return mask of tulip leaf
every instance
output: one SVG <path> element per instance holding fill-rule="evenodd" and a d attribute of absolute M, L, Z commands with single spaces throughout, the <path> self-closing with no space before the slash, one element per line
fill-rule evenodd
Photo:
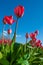
<path fill-rule="evenodd" d="M 0 51 L 0 59 L 2 59 L 3 55 Z"/>
<path fill-rule="evenodd" d="M 0 64 L 5 65 L 9 65 L 9 62 L 4 58 L 3 57 L 0 61 Z"/>
<path fill-rule="evenodd" d="M 29 65 L 29 62 L 21 57 L 18 61 L 18 64 L 25 65 Z"/>

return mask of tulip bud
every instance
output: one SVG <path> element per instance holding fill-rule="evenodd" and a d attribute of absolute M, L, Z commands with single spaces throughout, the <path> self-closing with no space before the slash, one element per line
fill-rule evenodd
<path fill-rule="evenodd" d="M 10 29 L 8 29 L 8 34 L 11 34 L 12 32 L 12 30 Z"/>
<path fill-rule="evenodd" d="M 30 36 L 30 38 L 34 39 L 35 37 L 36 39 L 36 34 L 35 33 L 31 33 Z"/>
<path fill-rule="evenodd" d="M 35 44 L 36 47 L 41 47 L 41 41 L 39 40 L 37 40 Z"/>
<path fill-rule="evenodd" d="M 34 32 L 37 36 L 39 33 L 39 31 L 37 30 Z"/>
<path fill-rule="evenodd" d="M 27 32 L 26 34 L 26 38 L 29 38 L 29 36 Z"/>
<path fill-rule="evenodd" d="M 7 24 L 6 20 L 4 19 L 3 18 L 3 23 L 6 24 Z"/>
<path fill-rule="evenodd" d="M 31 39 L 33 40 L 33 44 L 34 43 L 38 40 L 35 38 Z"/>
<path fill-rule="evenodd" d="M 2 44 L 2 40 L 0 40 L 0 44 Z"/>

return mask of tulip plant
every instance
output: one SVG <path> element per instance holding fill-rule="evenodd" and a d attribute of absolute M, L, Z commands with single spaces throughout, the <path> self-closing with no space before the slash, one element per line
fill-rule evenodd
<path fill-rule="evenodd" d="M 14 12 L 16 16 L 17 20 L 15 20 L 14 21 L 13 16 L 4 16 L 3 21 L 4 24 L 3 25 L 2 35 L 2 39 L 0 39 L 0 65 L 43 65 L 43 49 L 42 42 L 36 38 L 39 33 L 39 32 L 37 29 L 36 31 L 29 34 L 28 35 L 28 31 L 25 36 L 26 40 L 26 43 L 25 44 L 17 43 L 16 40 L 17 27 L 19 18 L 21 18 L 23 16 L 24 12 L 24 7 L 20 5 L 18 6 L 15 8 L 14 7 Z M 8 24 L 10 27 L 7 31 L 8 35 L 8 39 L 4 38 L 3 32 L 4 30 L 4 26 Z M 10 36 L 12 32 L 11 25 L 14 23 L 16 23 L 14 35 L 11 41 L 11 38 L 10 40 L 9 34 Z M 30 39 L 28 42 L 29 37 Z"/>

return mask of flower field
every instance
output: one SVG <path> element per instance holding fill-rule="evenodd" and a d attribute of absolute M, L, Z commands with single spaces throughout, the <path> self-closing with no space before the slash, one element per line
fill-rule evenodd
<path fill-rule="evenodd" d="M 2 37 L 2 39 L 0 39 L 0 65 L 43 65 L 43 48 L 41 40 L 39 40 L 36 38 L 39 33 L 39 31 L 37 30 L 29 34 L 28 35 L 28 31 L 25 35 L 26 41 L 25 45 L 24 43 L 20 43 L 16 42 L 16 38 L 18 23 L 20 17 L 21 19 L 24 14 L 24 10 L 25 12 L 24 6 L 18 5 L 20 6 L 15 7 L 14 9 L 14 13 L 16 17 L 16 20 L 14 20 L 14 17 L 10 15 L 11 16 L 4 16 L 3 21 L 2 19 L 3 24 Z M 4 30 L 4 26 L 6 26 L 8 24 L 10 27 L 7 31 L 9 37 L 7 38 L 9 39 L 4 38 L 3 32 Z M 16 23 L 15 28 L 14 35 L 12 39 L 11 41 L 10 36 L 13 30 L 12 31 L 11 27 L 13 23 Z M 27 40 L 30 39 L 29 41 Z"/>

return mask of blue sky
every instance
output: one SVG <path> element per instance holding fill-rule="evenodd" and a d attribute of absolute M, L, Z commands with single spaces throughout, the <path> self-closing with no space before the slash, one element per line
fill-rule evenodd
<path fill-rule="evenodd" d="M 14 13 L 14 8 L 19 5 L 20 5 L 24 6 L 25 10 L 24 15 L 23 17 L 19 19 L 18 24 L 17 35 L 22 35 L 18 37 L 17 37 L 16 41 L 20 42 L 25 43 L 25 34 L 26 32 L 30 33 L 36 31 L 34 30 L 39 30 L 39 35 L 36 37 L 39 39 L 42 41 L 43 41 L 43 0 L 0 0 L 0 36 L 2 32 L 3 23 L 2 20 L 5 15 L 13 15 L 15 20 L 16 20 L 16 17 Z M 15 28 L 15 23 L 14 23 L 11 28 L 12 28 L 13 32 L 12 33 L 13 35 Z M 6 31 L 9 27 L 9 25 L 6 25 L 4 30 Z"/>

